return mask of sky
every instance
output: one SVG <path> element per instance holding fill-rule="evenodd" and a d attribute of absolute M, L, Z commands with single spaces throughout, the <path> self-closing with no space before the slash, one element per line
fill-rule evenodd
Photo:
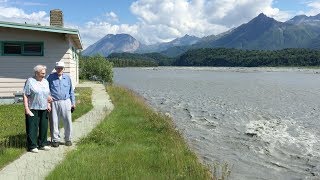
<path fill-rule="evenodd" d="M 80 0 L 10 0 L 0 0 L 0 21 L 34 24 L 49 25 L 49 20 L 50 10 L 55 9 L 62 9 L 64 18 L 64 27 L 78 29 L 85 48 L 94 43 L 103 37 L 108 34 L 113 34 L 126 33 L 131 35 L 143 44 L 153 44 L 161 42 L 167 42 L 186 34 L 201 37 L 222 33 L 249 21 L 253 18 L 262 13 L 279 21 L 283 22 L 290 19 L 295 16 L 303 14 L 309 16 L 313 16 L 320 13 L 320 0 L 92 0 L 88 1 Z"/>

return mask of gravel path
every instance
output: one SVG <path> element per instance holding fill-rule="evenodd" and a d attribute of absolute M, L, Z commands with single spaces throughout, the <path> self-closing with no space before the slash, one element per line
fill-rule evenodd
<path fill-rule="evenodd" d="M 0 171 L 0 179 L 6 180 L 17 179 L 23 179 L 32 180 L 43 179 L 63 160 L 68 152 L 76 148 L 77 141 L 81 138 L 88 134 L 97 124 L 103 120 L 106 115 L 110 113 L 113 109 L 113 105 L 108 94 L 106 92 L 105 87 L 101 84 L 97 84 L 88 82 L 81 84 L 77 87 L 90 87 L 93 89 L 92 96 L 93 109 L 89 112 L 76 120 L 73 124 L 73 146 L 68 147 L 61 144 L 58 148 L 51 147 L 50 151 L 43 151 L 39 150 L 39 153 L 32 153 L 28 152 L 24 154 L 18 159 L 11 163 L 5 167 Z M 62 135 L 63 136 L 64 129 L 61 129 Z"/>

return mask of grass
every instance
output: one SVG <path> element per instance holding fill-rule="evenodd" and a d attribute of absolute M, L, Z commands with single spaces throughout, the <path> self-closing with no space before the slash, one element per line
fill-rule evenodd
<path fill-rule="evenodd" d="M 138 97 L 132 92 L 123 88 L 113 86 L 109 86 L 108 91 L 115 106 L 111 114 L 100 124 L 85 138 L 79 143 L 77 149 L 68 154 L 65 160 L 50 173 L 47 179 L 193 179 L 212 179 L 211 175 L 208 169 L 199 162 L 197 157 L 188 147 L 184 141 L 183 137 L 175 130 L 171 120 L 167 117 L 156 113 L 149 107 L 145 103 L 142 99 Z"/>
<path fill-rule="evenodd" d="M 91 96 L 92 96 L 92 89 L 87 87 L 81 87 L 77 88 L 76 87 L 75 93 L 79 94 L 80 95 L 76 97 L 77 100 L 76 105 L 76 109 L 72 114 L 72 119 L 73 121 L 80 117 L 84 114 L 88 112 L 93 108 Z"/>
<path fill-rule="evenodd" d="M 5 165 L 13 160 L 17 158 L 23 153 L 25 152 L 25 143 L 26 145 L 25 131 L 24 110 L 23 105 L 19 104 L 15 104 L 11 105 L 0 105 L 0 170 Z"/>
<path fill-rule="evenodd" d="M 12 104 L 10 105 L 0 105 L 0 169 L 4 167 L 7 164 L 16 159 L 20 156 L 26 151 L 25 147 L 26 147 L 25 119 L 23 104 Z M 74 120 L 89 111 L 93 108 L 91 101 L 91 96 L 92 92 L 91 88 L 84 88 L 76 88 L 76 93 L 80 95 L 77 98 L 76 109 L 72 115 L 73 119 Z"/>

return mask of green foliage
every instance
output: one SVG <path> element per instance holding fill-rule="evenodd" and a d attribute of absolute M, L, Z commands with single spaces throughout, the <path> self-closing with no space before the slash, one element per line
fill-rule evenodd
<path fill-rule="evenodd" d="M 167 117 L 156 113 L 149 107 L 145 103 L 141 98 L 137 97 L 134 93 L 123 88 L 112 86 L 108 86 L 108 90 L 115 107 L 109 116 L 85 138 L 79 143 L 77 149 L 69 154 L 63 163 L 60 164 L 46 179 L 191 179 L 212 179 L 209 170 L 200 164 L 196 156 L 187 146 L 182 136 L 175 130 L 171 120 Z"/>
<path fill-rule="evenodd" d="M 196 45 L 192 45 L 190 46 L 174 46 L 167 49 L 161 52 L 161 54 L 165 55 L 166 56 L 174 58 L 175 57 L 179 56 L 184 53 L 188 50 L 192 48 L 194 48 L 192 47 Z M 200 44 L 196 44 L 199 45 L 200 47 Z"/>
<path fill-rule="evenodd" d="M 170 58 L 159 53 L 147 53 L 143 54 L 127 53 L 113 53 L 108 56 L 108 60 L 112 62 L 113 62 L 115 67 L 146 67 L 163 66 L 167 66 L 171 65 L 174 60 L 173 58 Z"/>
<path fill-rule="evenodd" d="M 274 51 L 262 50 L 241 50 L 237 49 L 217 48 L 216 49 L 210 48 L 205 48 L 201 49 L 189 50 L 178 58 L 173 64 L 177 66 L 225 66 L 229 67 L 238 66 L 247 67 L 270 66 L 320 66 L 320 50 L 302 49 L 286 49 Z"/>
<path fill-rule="evenodd" d="M 320 51 L 313 49 L 291 48 L 279 50 L 245 50 L 230 48 L 203 48 L 199 49 L 191 49 L 175 59 L 174 58 L 170 58 L 159 53 L 133 54 L 135 53 L 113 53 L 106 59 L 113 63 L 115 67 L 137 67 L 160 66 L 219 66 L 234 67 L 238 66 L 243 67 L 275 66 L 320 66 Z M 315 46 L 318 42 L 314 42 Z M 93 75 L 90 73 L 89 77 Z M 283 41 L 280 38 L 279 41 Z"/>
<path fill-rule="evenodd" d="M 122 59 L 116 58 L 108 58 L 106 59 L 114 64 L 114 67 L 151 67 L 158 66 L 156 62 L 152 61 L 140 60 L 134 60 L 127 58 Z"/>
<path fill-rule="evenodd" d="M 95 55 L 97 56 L 89 57 L 80 57 L 79 64 L 79 78 L 82 79 L 86 79 L 97 80 L 105 82 L 112 83 L 113 81 L 113 72 L 112 67 L 113 69 L 113 64 L 105 59 L 104 57 L 100 55 Z"/>

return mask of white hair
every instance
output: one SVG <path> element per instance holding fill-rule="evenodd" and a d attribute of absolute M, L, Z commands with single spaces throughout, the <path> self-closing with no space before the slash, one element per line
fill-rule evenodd
<path fill-rule="evenodd" d="M 35 74 L 43 70 L 46 70 L 48 68 L 44 65 L 36 65 L 33 69 Z"/>

